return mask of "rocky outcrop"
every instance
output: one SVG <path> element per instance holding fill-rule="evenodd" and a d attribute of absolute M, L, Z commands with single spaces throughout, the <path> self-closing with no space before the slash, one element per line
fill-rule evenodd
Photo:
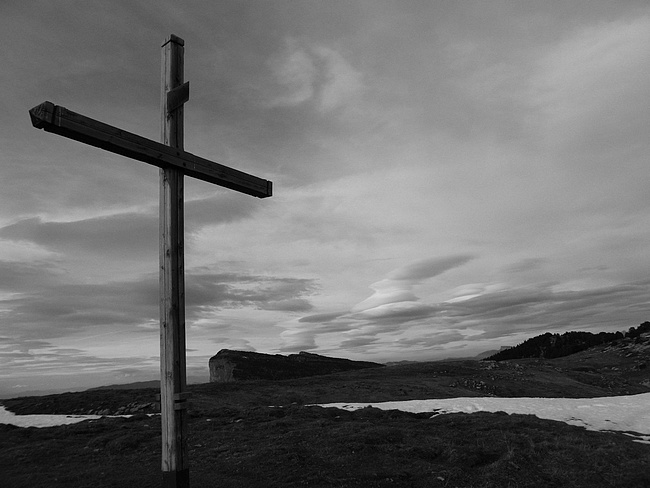
<path fill-rule="evenodd" d="M 209 360 L 210 382 L 229 382 L 245 380 L 262 379 L 275 380 L 290 379 L 328 374 L 352 370 L 383 367 L 383 364 L 328 357 L 305 352 L 285 356 L 277 354 L 275 355 L 244 351 L 238 351 L 223 349 Z"/>

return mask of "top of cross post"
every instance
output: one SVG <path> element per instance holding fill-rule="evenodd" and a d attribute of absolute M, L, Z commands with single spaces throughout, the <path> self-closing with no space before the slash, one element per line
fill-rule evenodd
<path fill-rule="evenodd" d="M 165 46 L 168 42 L 173 42 L 181 46 L 184 46 L 184 40 L 181 38 L 173 34 L 170 34 L 170 36 L 166 38 L 164 43 L 163 43 L 161 47 Z"/>

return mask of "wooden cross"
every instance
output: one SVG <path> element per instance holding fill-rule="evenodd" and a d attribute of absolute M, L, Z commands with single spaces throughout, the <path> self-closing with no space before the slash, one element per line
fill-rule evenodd
<path fill-rule="evenodd" d="M 185 328 L 184 255 L 184 201 L 183 174 L 260 198 L 270 197 L 272 193 L 272 182 L 251 175 L 196 156 L 183 150 L 183 105 L 189 98 L 189 83 L 184 83 L 184 41 L 173 34 L 162 44 L 161 144 L 73 112 L 47 101 L 28 111 L 34 127 L 157 166 L 160 170 L 160 282 L 161 380 L 162 454 L 163 487 L 189 488 L 189 467 L 186 435 L 187 413 Z"/>

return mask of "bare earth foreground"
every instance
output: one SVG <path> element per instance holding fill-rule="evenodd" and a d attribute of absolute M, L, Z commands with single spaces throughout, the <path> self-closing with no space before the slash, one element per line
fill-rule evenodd
<path fill-rule="evenodd" d="M 193 386 L 189 442 L 192 487 L 585 487 L 650 487 L 650 445 L 637 442 L 625 433 L 595 431 L 531 415 L 479 412 L 435 415 L 369 407 L 348 410 L 309 404 L 340 403 L 366 403 L 470 397 L 524 397 L 589 398 L 650 393 L 650 374 L 639 357 L 626 357 L 601 348 L 553 360 L 520 360 L 495 363 L 474 361 L 418 363 L 286 381 L 251 381 Z M 0 424 L 0 469 L 3 487 L 160 487 L 160 418 L 145 415 L 153 410 L 154 389 L 137 390 L 91 390 L 79 393 L 2 400 L 5 407 L 15 413 L 101 414 L 140 411 L 130 418 L 103 418 L 50 428 L 23 428 Z"/>

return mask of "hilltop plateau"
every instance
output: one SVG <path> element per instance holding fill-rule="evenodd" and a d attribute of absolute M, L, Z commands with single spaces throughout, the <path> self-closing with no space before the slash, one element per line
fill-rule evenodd
<path fill-rule="evenodd" d="M 452 414 L 436 416 L 366 408 L 354 412 L 310 406 L 315 403 L 366 402 L 464 397 L 555 397 L 582 398 L 650 393 L 650 338 L 643 334 L 591 347 L 571 355 L 550 359 L 469 360 L 410 363 L 287 380 L 249 380 L 191 385 L 189 436 L 192 487 L 271 487 L 453 487 L 541 487 L 650 486 L 650 445 L 636 443 L 623 434 L 593 431 L 529 415 L 494 413 Z M 129 418 L 104 418 L 72 425 L 39 429 L 0 426 L 0 468 L 8 487 L 59 487 L 160 486 L 160 427 L 158 419 L 144 414 L 156 412 L 154 388 L 137 389 L 96 389 L 83 392 L 3 400 L 4 407 L 16 413 L 134 414 Z"/>

